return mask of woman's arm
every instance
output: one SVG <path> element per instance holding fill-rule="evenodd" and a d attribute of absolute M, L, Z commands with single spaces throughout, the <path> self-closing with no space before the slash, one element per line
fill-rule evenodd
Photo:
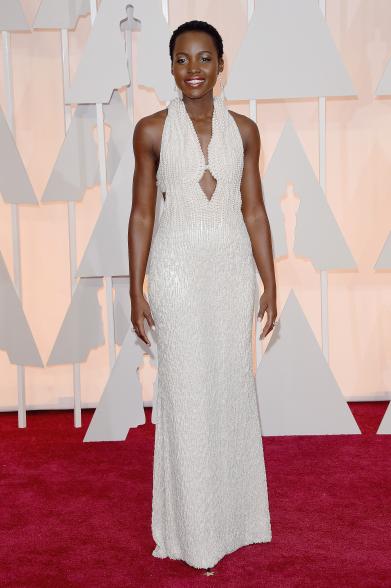
<path fill-rule="evenodd" d="M 131 321 L 138 336 L 146 343 L 150 345 L 144 329 L 144 318 L 152 328 L 154 324 L 149 305 L 143 294 L 143 286 L 152 237 L 155 215 L 157 190 L 156 183 L 156 169 L 157 165 L 155 150 L 156 124 L 151 117 L 144 117 L 138 121 L 134 129 L 133 140 L 133 146 L 135 162 L 132 189 L 132 204 L 128 227 L 128 243 L 129 265 L 131 309 Z"/>
<path fill-rule="evenodd" d="M 247 117 L 241 116 L 241 130 L 244 141 L 244 167 L 241 185 L 242 201 L 242 213 L 251 241 L 254 258 L 264 286 L 264 291 L 260 299 L 260 305 L 258 316 L 261 321 L 266 310 L 267 316 L 267 321 L 263 329 L 261 338 L 265 337 L 272 329 L 277 315 L 276 298 L 276 286 L 270 226 L 264 204 L 259 167 L 259 161 L 261 142 L 257 124 Z"/>

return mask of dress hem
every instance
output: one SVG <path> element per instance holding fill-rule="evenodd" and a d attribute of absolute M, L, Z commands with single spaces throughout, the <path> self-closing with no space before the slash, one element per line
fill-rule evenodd
<path fill-rule="evenodd" d="M 254 544 L 267 543 L 272 541 L 272 536 L 271 534 L 266 537 L 253 539 L 249 539 L 242 542 L 237 543 L 232 547 L 225 551 L 211 562 L 200 565 L 193 562 L 178 555 L 171 554 L 161 549 L 157 544 L 152 553 L 154 557 L 162 559 L 165 558 L 169 558 L 175 560 L 180 560 L 197 569 L 205 569 L 214 567 L 221 559 L 227 555 L 232 553 L 242 547 Z"/>

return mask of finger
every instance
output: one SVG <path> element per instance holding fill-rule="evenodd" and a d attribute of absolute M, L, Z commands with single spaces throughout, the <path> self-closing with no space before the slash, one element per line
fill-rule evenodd
<path fill-rule="evenodd" d="M 262 339 L 266 337 L 271 330 L 273 322 L 273 320 L 270 312 L 267 308 L 266 310 L 267 316 L 267 320 L 265 324 L 260 338 Z"/>
<path fill-rule="evenodd" d="M 153 328 L 155 327 L 154 319 L 153 318 L 151 312 L 147 312 L 149 313 L 145 313 L 145 316 L 150 327 Z"/>
<path fill-rule="evenodd" d="M 275 326 L 276 316 L 278 315 L 273 315 L 273 317 L 271 317 L 271 321 L 268 316 L 268 319 L 266 324 L 265 324 L 263 332 L 261 338 L 262 338 L 266 337 L 269 333 Z"/>
<path fill-rule="evenodd" d="M 150 345 L 150 343 L 145 333 L 143 321 L 142 323 L 138 323 L 137 328 L 137 333 L 140 338 L 148 345 Z"/>
<path fill-rule="evenodd" d="M 266 324 L 263 331 L 262 336 L 261 338 L 263 339 L 264 338 L 268 335 L 271 330 L 271 325 Z"/>

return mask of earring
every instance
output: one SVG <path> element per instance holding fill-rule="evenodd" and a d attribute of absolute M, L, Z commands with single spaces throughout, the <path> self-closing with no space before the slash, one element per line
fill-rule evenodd
<path fill-rule="evenodd" d="M 220 73 L 219 75 L 220 89 L 221 92 L 220 93 L 223 99 L 225 100 L 224 85 L 222 81 L 222 77 L 220 77 L 221 72 Z"/>
<path fill-rule="evenodd" d="M 181 90 L 177 85 L 174 79 L 174 92 L 176 92 L 178 98 L 179 97 L 181 99 L 183 98 L 183 94 Z"/>

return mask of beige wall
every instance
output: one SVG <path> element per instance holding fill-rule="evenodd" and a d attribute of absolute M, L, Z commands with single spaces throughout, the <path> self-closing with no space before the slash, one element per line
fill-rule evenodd
<path fill-rule="evenodd" d="M 374 98 L 374 90 L 391 55 L 391 38 L 389 31 L 391 4 L 388 0 L 326 0 L 327 20 L 334 40 L 358 92 L 358 98 L 327 99 L 326 116 L 327 165 L 326 186 L 327 199 L 358 265 L 357 271 L 329 273 L 330 366 L 346 398 L 391 398 L 391 272 L 375 272 L 372 267 L 391 228 L 391 98 Z M 53 30 L 11 34 L 16 142 L 37 196 L 40 200 L 64 137 L 64 124 L 60 33 Z M 23 306 L 42 357 L 46 362 L 70 302 L 67 205 L 63 202 L 36 206 L 19 206 L 21 243 Z M 262 140 L 261 175 L 267 167 L 287 118 L 291 119 L 313 167 L 318 175 L 318 100 L 258 101 L 258 122 Z M 170 0 L 170 25 L 173 29 L 182 22 L 195 18 L 208 21 L 216 26 L 224 38 L 226 74 L 247 27 L 247 1 L 222 0 L 206 1 Z M 320 344 L 320 279 L 309 261 L 289 257 L 276 263 L 280 310 L 284 304 L 289 291 L 293 287 Z M 72 366 L 26 368 L 27 406 L 72 406 Z M 82 404 L 97 403 L 109 375 L 108 350 L 106 346 L 93 351 L 81 368 Z M 77 242 L 79 263 L 100 211 L 99 186 L 87 191 L 82 202 L 77 203 Z M 0 350 L 0 407 L 14 409 L 17 402 L 16 367 L 9 364 L 7 355 Z M 0 248 L 12 277 L 13 272 L 10 206 L 0 198 Z M 89 16 L 80 20 L 76 30 L 69 33 L 71 72 L 75 71 L 89 32 Z M 135 120 L 165 106 L 157 100 L 154 92 L 137 87 L 137 69 L 135 60 Z M 31 23 L 40 0 L 24 0 L 22 4 Z M 6 112 L 3 71 L 0 67 L 0 99 L 2 108 Z M 248 105 L 230 103 L 228 107 L 248 115 Z M 137 34 L 135 34 L 133 57 L 137 57 Z M 105 307 L 103 290 L 99 292 L 101 307 Z"/>

